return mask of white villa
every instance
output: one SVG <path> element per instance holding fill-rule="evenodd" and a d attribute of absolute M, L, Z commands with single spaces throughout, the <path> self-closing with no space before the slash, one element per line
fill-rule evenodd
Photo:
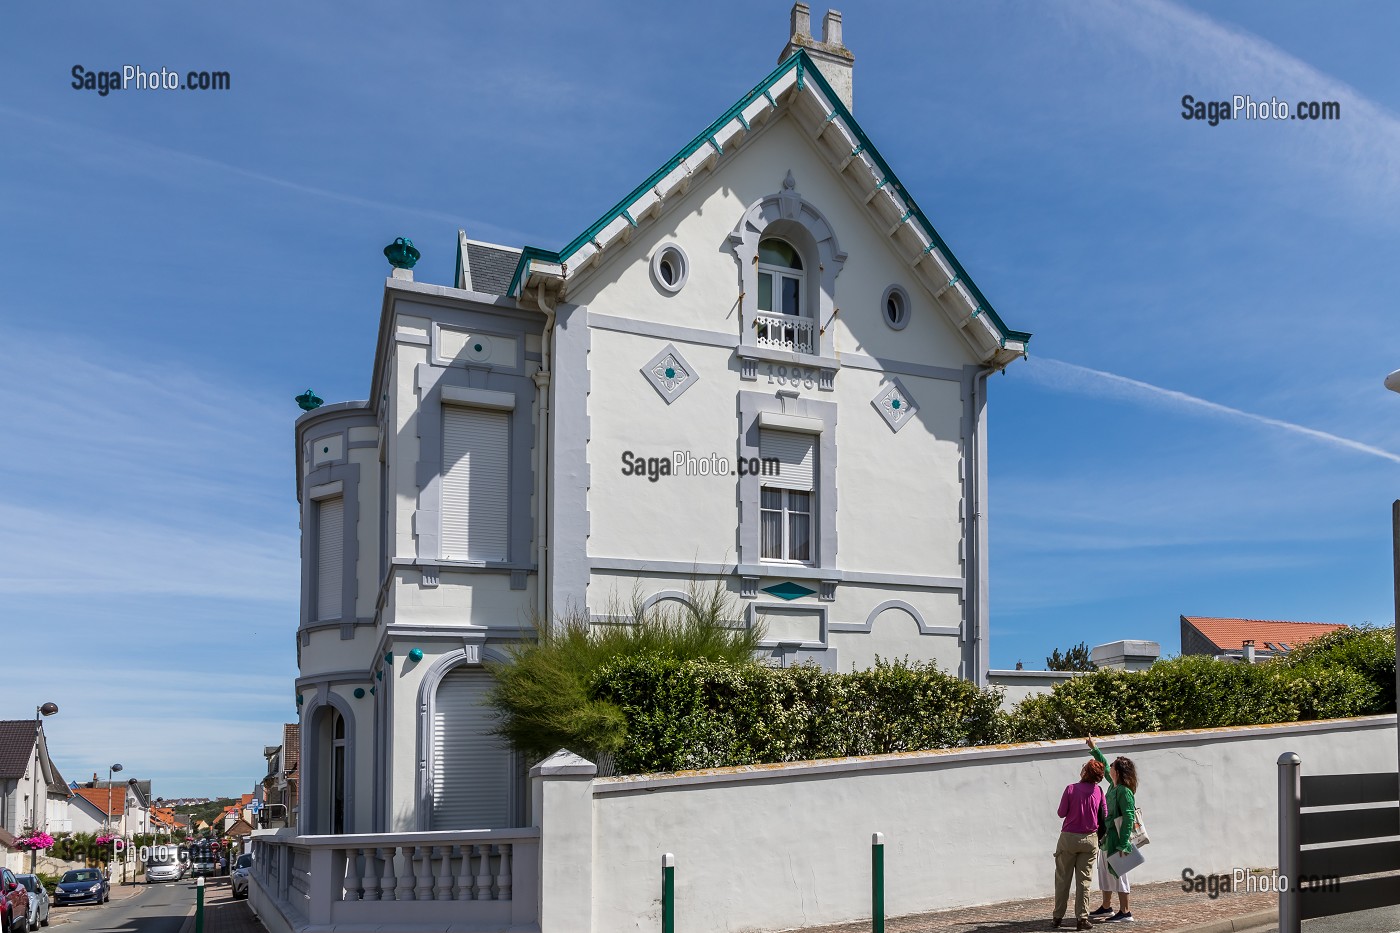
<path fill-rule="evenodd" d="M 298 646 L 303 802 L 295 835 L 356 834 L 338 849 L 339 900 L 428 899 L 458 898 L 453 876 L 487 871 L 461 831 L 528 828 L 539 819 L 528 794 L 528 766 L 490 737 L 484 662 L 532 632 L 532 621 L 585 612 L 602 623 L 613 600 L 640 591 L 648 601 L 685 599 L 689 581 L 723 581 L 751 620 L 764 618 L 773 659 L 845 670 L 872 665 L 877 654 L 928 660 L 980 684 L 987 681 L 986 378 L 1023 355 L 1030 335 L 1006 326 L 852 115 L 852 55 L 841 42 L 841 14 L 827 13 L 821 39 L 812 37 L 807 4 L 797 2 L 779 65 L 627 196 L 559 251 L 459 239 L 456 278 L 450 285 L 415 281 L 408 261 L 385 282 L 368 400 L 326 404 L 299 417 L 295 431 L 304 574 Z M 310 898 L 313 923 L 333 920 L 304 888 L 319 848 L 264 867 L 276 899 Z M 516 900 L 528 874 L 515 847 Z"/>

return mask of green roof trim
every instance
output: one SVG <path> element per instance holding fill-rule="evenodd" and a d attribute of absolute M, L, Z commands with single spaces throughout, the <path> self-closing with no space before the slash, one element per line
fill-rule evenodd
<path fill-rule="evenodd" d="M 867 154 L 883 174 L 876 188 L 891 185 L 909 208 L 904 220 L 915 219 L 931 242 L 944 255 L 955 272 L 950 284 L 962 282 L 972 295 L 981 313 L 985 313 L 999 331 L 1003 348 L 1007 340 L 1028 343 L 1032 335 L 1028 332 L 1011 330 L 999 316 L 886 161 L 804 50 L 800 49 L 785 60 L 670 159 L 578 236 L 557 252 L 534 247 L 524 247 L 507 292 L 513 296 L 527 275 L 533 261 L 562 264 L 618 217 L 623 216 L 635 226 L 625 210 L 640 196 L 657 185 L 671 171 L 701 148 L 712 143 L 712 138 L 736 116 L 747 129 L 747 123 L 740 114 L 762 95 L 774 106 L 778 105 L 768 90 L 780 79 L 795 68 L 798 90 L 809 77 L 856 138 L 858 145 L 852 155 Z"/>

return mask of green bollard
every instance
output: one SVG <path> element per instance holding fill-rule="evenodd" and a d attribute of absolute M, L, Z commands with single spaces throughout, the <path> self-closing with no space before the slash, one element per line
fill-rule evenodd
<path fill-rule="evenodd" d="M 884 893 L 884 867 L 883 834 L 876 831 L 872 838 L 872 933 L 884 933 L 885 928 Z"/>
<path fill-rule="evenodd" d="M 204 908 L 205 892 L 205 878 L 201 875 L 197 880 L 197 902 L 196 907 L 194 933 L 203 933 Z"/>
<path fill-rule="evenodd" d="M 663 856 L 662 913 L 662 933 L 674 933 L 675 928 L 674 889 L 675 855 L 666 852 Z"/>

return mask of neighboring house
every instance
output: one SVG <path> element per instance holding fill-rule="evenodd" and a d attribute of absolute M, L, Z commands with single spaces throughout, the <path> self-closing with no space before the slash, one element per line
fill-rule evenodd
<path fill-rule="evenodd" d="M 853 57 L 841 42 L 839 12 L 826 15 L 822 40 L 812 37 L 806 4 L 797 4 L 780 64 L 681 151 L 559 252 L 459 238 L 455 280 L 449 285 L 419 283 L 402 267 L 385 283 L 368 400 L 330 404 L 299 417 L 295 429 L 303 572 L 297 684 L 306 795 L 298 826 L 305 834 L 523 826 L 526 765 L 490 735 L 485 662 L 533 632 L 532 621 L 571 616 L 607 625 L 610 606 L 638 591 L 646 602 L 685 601 L 688 581 L 717 581 L 737 599 L 744 623 L 766 622 L 766 652 L 780 664 L 808 661 L 843 671 L 872 665 L 877 655 L 927 661 L 980 684 L 988 680 L 986 378 L 1022 356 L 1030 335 L 1007 327 L 851 114 Z"/>
<path fill-rule="evenodd" d="M 105 790 L 99 791 L 79 784 L 74 790 L 70 803 L 70 813 L 73 832 L 97 834 L 102 831 L 107 821 L 107 795 Z M 114 807 L 123 809 L 124 793 L 113 790 Z"/>
<path fill-rule="evenodd" d="M 1252 661 L 1264 660 L 1287 652 L 1316 638 L 1347 627 L 1341 624 L 1270 621 L 1234 618 L 1190 617 L 1181 615 L 1181 655 L 1202 655 Z"/>
<path fill-rule="evenodd" d="M 252 806 L 255 796 L 252 792 L 242 795 L 239 801 L 225 807 L 216 822 L 222 835 L 231 833 L 238 824 L 242 823 L 250 827 L 255 823 L 255 812 Z"/>
<path fill-rule="evenodd" d="M 295 825 L 298 802 L 300 739 L 300 726 L 296 722 L 283 725 L 283 741 L 281 745 L 264 747 L 264 754 L 267 764 L 267 773 L 261 785 L 263 793 L 263 808 L 257 815 L 256 825 L 260 828 L 282 828 Z"/>
<path fill-rule="evenodd" d="M 0 720 L 0 828 L 12 836 L 22 836 L 30 829 L 52 833 L 71 830 L 68 801 L 70 793 L 67 783 L 49 755 L 42 719 Z M 15 870 L 27 870 L 27 864 L 21 865 L 24 853 L 11 849 L 6 856 L 5 866 Z"/>
<path fill-rule="evenodd" d="M 126 838 L 155 831 L 151 816 L 152 802 L 150 781 L 137 779 L 102 781 L 95 774 L 93 779 L 74 788 L 74 793 L 91 805 L 83 807 L 78 822 L 86 827 L 92 817 L 92 809 L 96 808 L 97 829 L 83 829 L 77 831 L 102 831 L 105 827 Z"/>

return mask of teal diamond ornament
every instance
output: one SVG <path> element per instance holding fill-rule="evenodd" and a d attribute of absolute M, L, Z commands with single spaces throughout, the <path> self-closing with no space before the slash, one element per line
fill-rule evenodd
<path fill-rule="evenodd" d="M 812 589 L 790 581 L 786 581 L 782 583 L 763 588 L 763 591 L 785 600 L 793 600 L 807 596 L 813 595 L 816 591 Z"/>

